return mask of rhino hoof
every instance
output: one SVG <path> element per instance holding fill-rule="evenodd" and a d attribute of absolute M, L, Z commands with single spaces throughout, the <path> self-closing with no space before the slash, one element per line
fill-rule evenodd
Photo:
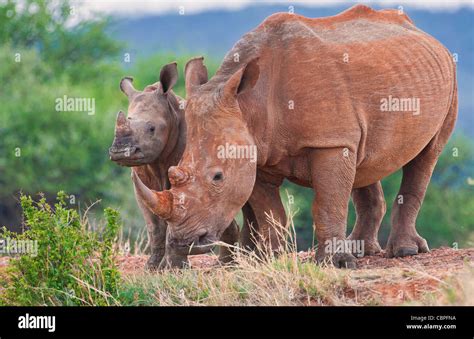
<path fill-rule="evenodd" d="M 357 260 L 356 259 L 352 254 L 348 253 L 337 253 L 332 255 L 323 257 L 316 260 L 320 264 L 328 263 L 334 265 L 334 267 L 339 268 L 356 269 L 357 265 L 356 264 Z"/>
<path fill-rule="evenodd" d="M 417 248 L 405 247 L 399 247 L 394 253 L 394 257 L 403 257 L 416 255 L 418 253 L 418 249 Z"/>
<path fill-rule="evenodd" d="M 226 265 L 231 265 L 235 263 L 235 259 L 233 255 L 231 254 L 224 255 L 220 254 L 218 260 L 220 264 L 225 266 Z"/>
<path fill-rule="evenodd" d="M 362 241 L 364 244 L 364 251 L 363 256 L 372 256 L 377 255 L 377 254 L 382 252 L 382 249 L 378 241 L 379 240 L 368 239 L 361 237 L 355 237 L 351 235 L 348 238 L 348 240 L 353 240 Z M 360 254 L 357 255 L 360 257 Z"/>
<path fill-rule="evenodd" d="M 357 265 L 356 264 L 356 259 L 352 254 L 346 253 L 342 253 L 344 254 L 336 254 L 334 255 L 332 260 L 335 267 L 339 268 L 356 269 Z"/>
<path fill-rule="evenodd" d="M 415 255 L 419 253 L 425 253 L 429 252 L 429 248 L 427 243 L 425 239 L 417 235 L 408 239 L 399 239 L 395 237 L 393 238 L 394 240 L 389 239 L 386 250 L 386 257 L 390 258 L 397 257 L 402 257 L 411 256 Z"/>
<path fill-rule="evenodd" d="M 374 242 L 370 243 L 366 243 L 365 245 L 364 252 L 364 256 L 372 256 L 376 255 L 382 251 L 382 249 L 378 242 Z"/>
<path fill-rule="evenodd" d="M 145 265 L 145 269 L 149 271 L 155 271 L 160 269 L 160 264 L 163 258 L 163 256 L 161 255 L 151 255 L 146 264 Z"/>
<path fill-rule="evenodd" d="M 159 265 L 158 270 L 177 269 L 182 269 L 187 268 L 189 267 L 189 263 L 186 254 L 185 256 L 179 255 L 165 255 L 161 261 Z"/>

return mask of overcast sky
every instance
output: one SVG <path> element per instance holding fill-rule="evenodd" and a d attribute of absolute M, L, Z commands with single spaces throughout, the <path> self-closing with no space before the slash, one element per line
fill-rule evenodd
<path fill-rule="evenodd" d="M 90 16 L 94 12 L 132 16 L 143 16 L 155 14 L 166 14 L 177 13 L 184 10 L 184 14 L 193 14 L 205 11 L 220 9 L 231 10 L 237 10 L 255 4 L 260 4 L 264 3 L 268 4 L 293 5 L 297 14 L 299 6 L 313 6 L 311 7 L 342 5 L 346 4 L 349 6 L 358 2 L 357 1 L 325 0 L 312 0 L 288 1 L 268 0 L 264 1 L 240 0 L 194 0 L 154 1 L 150 0 L 146 1 L 120 0 L 75 0 L 74 2 L 82 5 L 77 6 L 82 15 Z M 467 7 L 474 8 L 474 0 L 437 0 L 433 1 L 427 0 L 396 1 L 392 0 L 380 0 L 376 1 L 358 1 L 365 4 L 381 6 L 392 8 L 396 8 L 401 5 L 413 8 L 418 8 L 433 11 L 455 10 L 461 7 Z"/>

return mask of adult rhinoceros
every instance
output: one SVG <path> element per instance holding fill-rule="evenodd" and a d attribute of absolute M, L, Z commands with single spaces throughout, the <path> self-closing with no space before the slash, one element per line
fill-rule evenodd
<path fill-rule="evenodd" d="M 285 214 L 279 198 L 279 187 L 285 178 L 301 185 L 314 188 L 315 196 L 312 210 L 318 247 L 316 256 L 319 262 L 329 257 L 337 267 L 355 267 L 355 257 L 350 253 L 325 246 L 329 241 L 345 241 L 348 204 L 351 194 L 357 211 L 357 222 L 349 239 L 364 240 L 366 254 L 380 251 L 376 236 L 386 208 L 380 180 L 402 168 L 403 176 L 398 199 L 394 204 L 391 217 L 392 227 L 387 246 L 388 256 L 405 256 L 428 251 L 427 243 L 416 231 L 415 222 L 436 162 L 454 127 L 457 114 L 457 94 L 454 63 L 450 54 L 437 40 L 417 28 L 405 14 L 392 10 L 375 11 L 365 6 L 358 5 L 340 14 L 329 18 L 312 19 L 290 14 L 274 14 L 241 39 L 228 54 L 214 77 L 208 81 L 202 59 L 191 60 L 186 67 L 187 106 L 186 111 L 188 141 L 182 160 L 172 173 L 186 179 L 167 191 L 155 194 L 146 203 L 166 211 L 173 245 L 189 246 L 199 234 L 216 240 L 245 202 L 257 221 L 260 234 L 276 249 L 279 239 L 264 213 L 271 211 L 276 219 L 285 220 Z M 256 147 L 258 151 L 257 163 L 241 157 L 222 158 L 217 155 L 222 145 L 233 145 L 237 148 Z"/>

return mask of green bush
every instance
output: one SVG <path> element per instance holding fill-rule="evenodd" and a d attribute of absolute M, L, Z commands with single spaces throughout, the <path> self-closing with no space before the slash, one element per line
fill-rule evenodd
<path fill-rule="evenodd" d="M 13 233 L 3 229 L 3 238 L 18 240 L 37 241 L 37 249 L 35 255 L 24 254 L 11 260 L 7 272 L 7 278 L 1 283 L 5 289 L 0 299 L 2 304 L 11 305 L 106 305 L 114 304 L 120 281 L 120 276 L 114 260 L 116 252 L 115 242 L 119 229 L 119 213 L 107 207 L 104 211 L 106 220 L 104 232 L 93 232 L 88 226 L 87 220 L 81 217 L 77 211 L 66 206 L 67 195 L 63 192 L 58 192 L 57 201 L 53 209 L 46 201 L 43 196 L 36 204 L 29 196 L 22 195 L 21 200 L 26 230 L 21 234 Z"/>

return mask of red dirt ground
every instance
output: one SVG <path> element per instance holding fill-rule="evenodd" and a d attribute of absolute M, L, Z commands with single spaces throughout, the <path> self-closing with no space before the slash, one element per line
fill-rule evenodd
<path fill-rule="evenodd" d="M 441 294 L 444 287 L 448 286 L 445 281 L 451 277 L 456 276 L 465 271 L 467 267 L 474 267 L 474 249 L 455 249 L 443 247 L 430 252 L 403 258 L 385 258 L 382 254 L 358 259 L 357 270 L 351 271 L 348 277 L 347 287 L 344 291 L 344 297 L 351 303 L 360 304 L 397 305 L 409 303 L 416 303 L 430 293 Z M 141 274 L 148 256 L 141 255 L 139 256 L 122 256 L 118 258 L 120 268 L 125 275 Z M 217 257 L 213 255 L 196 255 L 190 257 L 191 268 L 200 268 L 209 269 L 218 264 Z M 315 254 L 311 252 L 299 252 L 298 255 L 302 261 L 311 260 Z M 463 301 L 471 304 L 473 295 L 467 297 L 468 301 Z M 472 290 L 465 293 L 474 293 Z"/>
<path fill-rule="evenodd" d="M 397 305 L 422 299 L 427 293 L 440 291 L 446 284 L 446 280 L 462 272 L 466 272 L 466 267 L 472 269 L 474 262 L 474 249 L 463 249 L 439 248 L 426 253 L 404 258 L 386 258 L 381 254 L 374 256 L 358 259 L 357 270 L 352 270 L 348 277 L 347 287 L 344 291 L 344 295 L 348 300 L 352 300 L 357 304 L 370 304 L 373 299 L 375 304 L 390 305 Z M 123 275 L 143 274 L 147 256 L 143 255 L 126 255 L 118 257 L 118 263 Z M 196 255 L 190 257 L 191 268 L 200 268 L 209 269 L 218 264 L 217 257 L 213 255 Z M 302 261 L 310 260 L 314 254 L 310 252 L 299 252 L 298 255 Z M 0 257 L 0 276 L 8 264 L 8 257 Z M 473 302 L 472 290 L 464 292 L 470 294 L 465 297 L 467 304 Z M 472 275 L 466 279 L 472 280 Z"/>
<path fill-rule="evenodd" d="M 403 268 L 423 267 L 427 271 L 433 273 L 440 271 L 448 271 L 459 270 L 463 268 L 466 261 L 471 263 L 474 258 L 474 249 L 460 249 L 456 250 L 445 247 L 433 250 L 429 253 L 424 253 L 413 256 L 401 258 L 385 258 L 382 254 L 358 259 L 357 266 L 358 269 L 375 269 L 396 267 Z M 144 255 L 127 255 L 118 257 L 119 266 L 125 274 L 141 272 L 147 260 L 148 256 Z M 197 268 L 209 268 L 218 265 L 217 256 L 204 254 L 200 255 L 189 256 L 191 267 Z M 314 253 L 310 252 L 299 252 L 298 255 L 302 261 L 310 260 Z"/>

